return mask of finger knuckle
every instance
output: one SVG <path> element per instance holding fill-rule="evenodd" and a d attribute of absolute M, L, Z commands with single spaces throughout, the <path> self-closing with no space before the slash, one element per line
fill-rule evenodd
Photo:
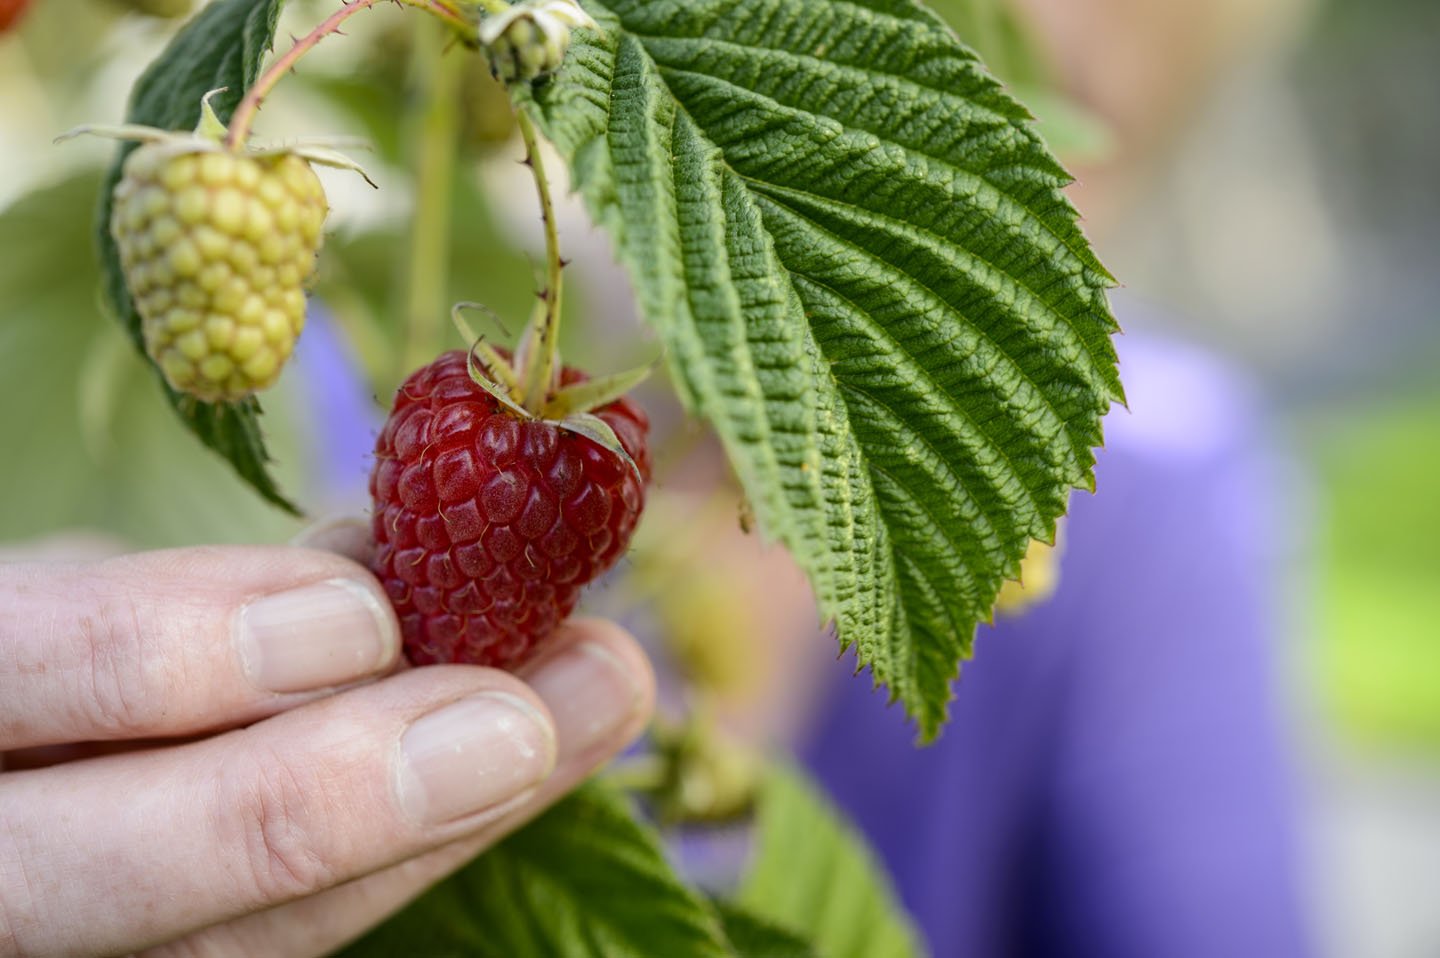
<path fill-rule="evenodd" d="M 311 895 L 338 882 L 340 876 L 326 845 L 325 784 L 313 773 L 268 751 L 242 763 L 220 790 L 221 850 L 238 850 L 251 891 L 261 903 L 283 902 Z"/>
<path fill-rule="evenodd" d="M 165 660 L 141 609 L 131 597 L 97 595 L 92 608 L 79 619 L 79 641 L 85 664 L 78 672 L 82 688 L 78 697 L 87 724 L 100 737 L 120 739 L 141 736 L 153 727 L 157 711 L 165 707 L 163 675 Z"/>

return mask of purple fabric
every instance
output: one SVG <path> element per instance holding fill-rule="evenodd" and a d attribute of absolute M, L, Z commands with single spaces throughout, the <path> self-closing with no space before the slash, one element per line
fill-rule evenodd
<path fill-rule="evenodd" d="M 1204 355 L 1125 337 L 1119 347 L 1132 411 L 1112 414 L 1098 468 L 1098 495 L 1076 493 L 1068 523 L 1060 589 L 1051 602 L 982 631 L 956 690 L 951 721 L 934 747 L 915 749 L 913 729 L 869 682 L 836 668 L 834 687 L 803 754 L 806 763 L 873 841 L 937 957 L 1080 956 L 1091 958 L 1287 958 L 1310 953 L 1295 876 L 1294 802 L 1275 686 L 1278 511 L 1277 473 L 1245 386 Z"/>
<path fill-rule="evenodd" d="M 317 470 L 310 478 L 307 501 L 317 514 L 369 514 L 368 477 L 372 467 L 375 440 L 384 421 L 381 405 L 365 386 L 357 358 L 326 307 L 316 299 L 309 300 L 306 328 L 296 347 L 295 360 L 304 372 L 298 378 L 304 390 L 305 427 L 315 454 L 306 460 Z"/>

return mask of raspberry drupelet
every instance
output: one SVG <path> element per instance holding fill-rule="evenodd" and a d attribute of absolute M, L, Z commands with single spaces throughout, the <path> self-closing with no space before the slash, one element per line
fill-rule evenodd
<path fill-rule="evenodd" d="M 514 668 L 574 609 L 582 587 L 613 566 L 626 549 L 642 509 L 650 470 L 647 417 L 631 400 L 622 397 L 592 411 L 612 429 L 631 462 L 590 439 L 542 419 L 521 419 L 472 379 L 465 352 L 451 351 L 411 375 L 397 393 L 393 410 L 379 437 L 370 484 L 374 503 L 373 534 L 378 548 L 372 565 L 399 614 L 407 657 L 413 664 L 462 663 Z M 586 380 L 584 373 L 566 367 L 559 378 L 561 388 Z"/>

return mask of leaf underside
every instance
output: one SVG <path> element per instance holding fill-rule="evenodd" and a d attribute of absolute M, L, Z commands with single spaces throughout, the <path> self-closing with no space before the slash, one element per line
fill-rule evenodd
<path fill-rule="evenodd" d="M 610 0 L 585 4 L 605 30 L 580 32 L 562 73 L 534 93 L 531 109 L 568 162 L 594 217 L 614 234 L 647 319 L 665 340 L 674 378 L 688 404 L 714 424 L 767 534 L 785 545 L 806 571 L 825 615 L 931 739 L 945 721 L 951 683 L 1004 579 L 1014 575 L 1031 539 L 1050 540 L 1072 487 L 1090 485 L 1102 414 L 1122 395 L 1110 336 L 1116 329 L 1105 291 L 1114 282 L 1094 256 L 1061 189 L 1071 180 L 1031 129 L 1029 118 L 944 24 L 911 0 Z"/>
<path fill-rule="evenodd" d="M 193 130 L 201 115 L 201 98 L 209 91 L 226 88 L 209 101 L 222 122 L 227 121 L 243 94 L 259 75 L 262 59 L 273 43 L 275 27 L 283 0 L 214 0 L 187 23 L 140 78 L 131 93 L 125 122 L 168 130 Z M 259 422 L 260 406 L 254 398 L 231 404 L 202 403 L 172 390 L 156 372 L 164 391 L 182 421 L 204 444 L 229 461 L 238 474 L 265 499 L 296 515 L 297 507 L 283 495 L 268 471 L 269 460 Z M 145 354 L 140 317 L 126 286 L 115 242 L 109 231 L 113 190 L 121 176 L 121 166 L 134 144 L 121 145 L 101 190 L 96 229 L 106 299 L 141 353 Z"/>

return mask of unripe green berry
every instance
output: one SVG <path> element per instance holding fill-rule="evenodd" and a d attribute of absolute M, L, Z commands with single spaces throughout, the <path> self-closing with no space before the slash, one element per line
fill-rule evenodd
<path fill-rule="evenodd" d="M 305 319 L 304 284 L 313 273 L 327 209 L 323 188 L 307 161 L 292 154 L 251 155 L 223 150 L 178 149 L 173 143 L 157 142 L 140 146 L 129 155 L 115 191 L 111 224 L 126 282 L 139 313 L 147 350 L 174 389 L 207 401 L 236 401 L 273 384 L 291 353 Z"/>
<path fill-rule="evenodd" d="M 559 70 L 571 45 L 571 30 L 575 27 L 596 28 L 596 22 L 573 0 L 520 0 L 503 12 L 489 16 L 480 25 L 479 38 L 488 55 L 492 71 L 497 78 L 507 84 L 530 82 Z"/>
<path fill-rule="evenodd" d="M 521 16 L 513 21 L 505 31 L 488 48 L 491 67 L 497 78 L 506 83 L 529 82 L 556 71 L 562 65 L 569 46 L 569 30 L 546 34 L 531 17 Z"/>

